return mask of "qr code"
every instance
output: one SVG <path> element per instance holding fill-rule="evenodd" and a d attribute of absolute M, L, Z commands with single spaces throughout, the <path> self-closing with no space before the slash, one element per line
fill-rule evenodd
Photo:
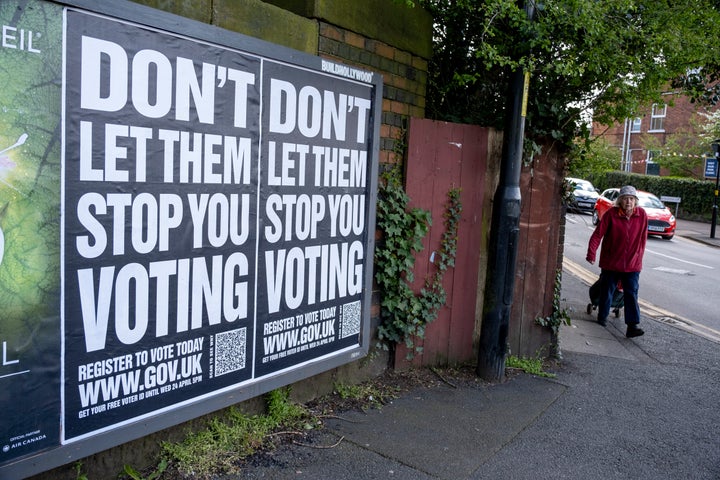
<path fill-rule="evenodd" d="M 345 338 L 350 336 L 360 334 L 361 304 L 359 300 L 354 302 L 342 305 L 342 313 L 340 331 L 340 338 Z"/>
<path fill-rule="evenodd" d="M 246 362 L 247 328 L 242 328 L 216 334 L 215 339 L 214 365 L 215 377 L 240 370 L 245 368 Z"/>

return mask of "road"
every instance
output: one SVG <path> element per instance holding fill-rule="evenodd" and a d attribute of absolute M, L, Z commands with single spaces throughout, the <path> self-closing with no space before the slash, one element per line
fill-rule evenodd
<path fill-rule="evenodd" d="M 640 295 L 642 313 L 658 320 L 677 325 L 720 340 L 720 287 L 720 255 L 717 249 L 676 235 L 671 241 L 653 237 L 648 238 L 640 281 Z M 568 213 L 567 218 L 564 251 L 565 267 L 578 270 L 575 274 L 588 275 L 585 279 L 591 280 L 599 276 L 600 270 L 598 266 L 589 264 L 585 259 L 588 241 L 594 228 L 590 215 Z M 569 275 L 566 280 L 575 278 Z"/>

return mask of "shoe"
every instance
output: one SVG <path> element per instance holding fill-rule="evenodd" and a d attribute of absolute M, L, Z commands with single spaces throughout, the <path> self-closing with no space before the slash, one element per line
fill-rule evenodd
<path fill-rule="evenodd" d="M 607 325 L 607 320 L 605 319 L 598 319 L 597 322 L 600 326 L 606 327 Z"/>
<path fill-rule="evenodd" d="M 635 325 L 628 325 L 626 333 L 626 337 L 628 338 L 632 338 L 641 336 L 644 334 L 644 330 L 641 329 Z"/>

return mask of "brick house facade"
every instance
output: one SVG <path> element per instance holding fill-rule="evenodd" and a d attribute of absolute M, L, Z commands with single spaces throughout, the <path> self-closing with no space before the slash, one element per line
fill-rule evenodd
<path fill-rule="evenodd" d="M 664 93 L 665 104 L 654 104 L 640 111 L 638 117 L 626 119 L 623 123 L 608 126 L 593 122 L 592 129 L 592 137 L 604 137 L 610 145 L 619 149 L 621 154 L 620 170 L 632 173 L 655 175 L 669 175 L 668 170 L 652 160 L 659 152 L 688 159 L 690 176 L 699 179 L 703 178 L 703 158 L 701 140 L 698 136 L 699 126 L 707 121 L 700 113 L 708 113 L 718 109 L 717 107 L 707 108 L 691 102 L 688 97 L 677 92 Z M 693 138 L 687 148 L 678 148 L 677 139 L 681 134 L 686 138 Z"/>

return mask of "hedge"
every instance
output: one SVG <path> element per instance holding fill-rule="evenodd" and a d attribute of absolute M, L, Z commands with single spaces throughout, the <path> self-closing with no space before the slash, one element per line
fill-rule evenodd
<path fill-rule="evenodd" d="M 715 182 L 698 180 L 686 178 L 666 177 L 630 173 L 618 171 L 612 171 L 599 174 L 595 174 L 588 178 L 601 192 L 607 188 L 618 187 L 625 185 L 634 185 L 637 189 L 650 192 L 659 197 L 663 196 L 680 197 L 681 201 L 678 210 L 677 217 L 689 220 L 707 221 L 711 218 L 715 192 Z M 670 209 L 675 212 L 674 204 L 669 204 Z"/>

